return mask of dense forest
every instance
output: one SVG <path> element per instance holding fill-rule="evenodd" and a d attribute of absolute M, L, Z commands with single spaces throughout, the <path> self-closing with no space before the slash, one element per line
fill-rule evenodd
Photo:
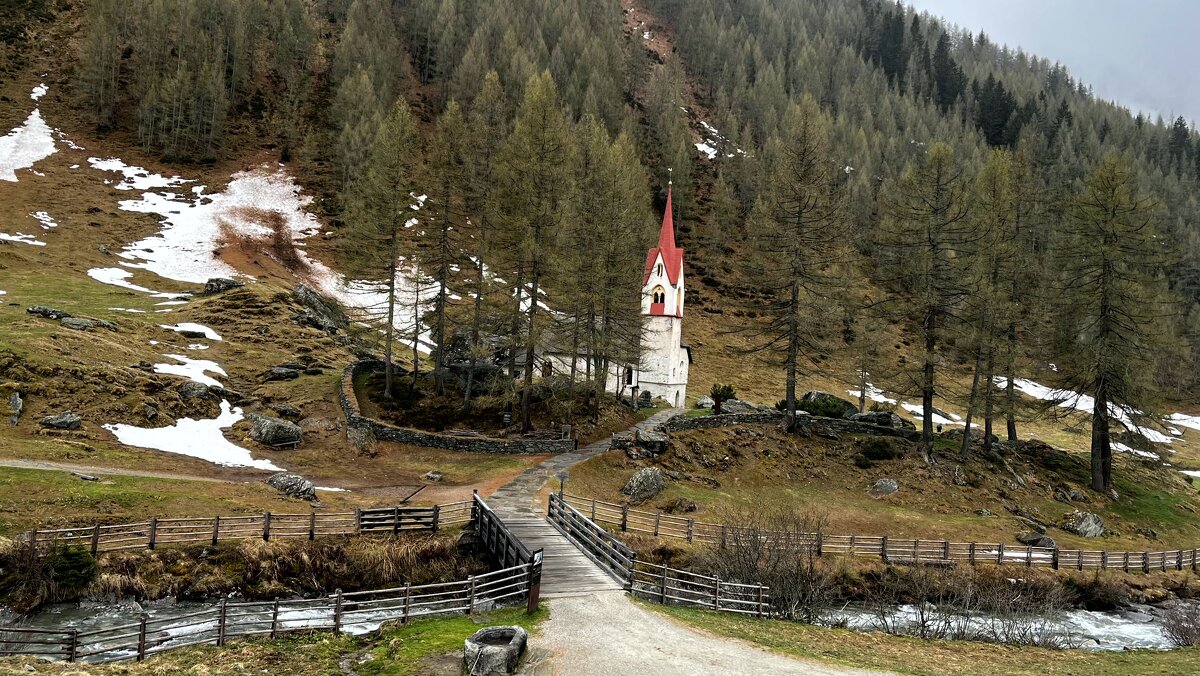
<path fill-rule="evenodd" d="M 683 243 L 697 259 L 735 261 L 719 284 L 729 302 L 741 305 L 756 346 L 789 374 L 784 406 L 795 421 L 795 381 L 837 350 L 895 390 L 923 397 L 925 453 L 931 453 L 933 397 L 955 398 L 983 422 L 987 446 L 994 423 L 1017 435 L 1013 379 L 1029 359 L 1060 364 L 1064 385 L 1094 397 L 1093 485 L 1111 484 L 1109 422 L 1137 420 L 1161 398 L 1194 390 L 1200 347 L 1200 213 L 1200 139 L 1184 120 L 1153 120 L 1096 97 L 1064 67 L 881 0 L 645 0 L 670 38 L 670 50 L 650 49 L 650 27 L 628 24 L 632 3 L 604 0 L 89 0 L 76 82 L 78 99 L 100 133 L 124 133 L 170 162 L 206 162 L 233 155 L 247 134 L 271 139 L 283 160 L 303 162 L 309 186 L 328 195 L 328 219 L 344 229 L 349 268 L 391 290 L 401 272 L 436 291 L 427 317 L 439 365 L 455 336 L 467 336 L 471 364 L 487 355 L 488 336 L 504 336 L 508 370 L 531 388 L 534 346 L 552 339 L 587 357 L 586 380 L 602 391 L 609 362 L 636 358 L 638 329 L 636 270 L 671 170 Z M 886 363 L 882 328 L 895 326 L 916 353 L 904 364 Z M 950 362 L 973 365 L 973 385 L 960 393 L 942 384 L 938 372 Z M 405 227 L 416 194 L 428 194 L 421 233 Z M 544 291 L 555 313 L 538 308 Z M 1006 393 L 988 385 L 1008 377 Z M 697 153 L 698 139 L 716 151 Z"/>

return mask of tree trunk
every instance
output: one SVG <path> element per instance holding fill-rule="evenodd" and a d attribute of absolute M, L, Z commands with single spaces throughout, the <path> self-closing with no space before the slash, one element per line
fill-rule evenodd
<path fill-rule="evenodd" d="M 449 223 L 449 213 L 444 213 L 439 243 L 440 264 L 438 274 L 438 295 L 436 312 L 437 336 L 434 354 L 434 364 L 435 394 L 439 396 L 445 396 L 445 345 L 447 341 L 446 330 L 446 307 L 448 299 L 448 282 L 450 258 Z M 449 201 L 449 188 L 446 187 L 444 197 L 444 208 L 448 209 Z"/>
<path fill-rule="evenodd" d="M 574 387 L 578 369 L 577 365 L 580 340 L 580 324 L 577 312 L 572 329 L 572 345 L 570 353 L 571 363 L 568 385 L 567 406 L 567 425 L 573 425 L 574 402 Z"/>
<path fill-rule="evenodd" d="M 1091 487 L 1098 492 L 1106 492 L 1111 485 L 1111 448 L 1109 434 L 1109 419 L 1107 386 L 1102 379 L 1095 395 L 1093 414 L 1091 441 Z"/>
<path fill-rule="evenodd" d="M 516 289 L 514 310 L 510 333 L 510 345 L 508 357 L 508 363 L 509 377 L 515 380 L 517 376 L 516 359 L 520 333 L 522 312 L 520 306 L 522 295 L 524 291 L 524 262 L 518 264 L 516 275 Z"/>
<path fill-rule="evenodd" d="M 866 413 L 866 405 L 868 377 L 867 376 L 865 360 L 860 362 L 859 405 L 859 413 Z"/>
<path fill-rule="evenodd" d="M 393 354 L 393 344 L 395 329 L 395 308 L 396 300 L 395 287 L 397 251 L 397 233 L 393 230 L 389 243 L 390 256 L 388 270 L 387 324 L 385 328 L 385 390 L 384 395 L 386 399 L 393 399 L 393 381 L 394 377 Z"/>
<path fill-rule="evenodd" d="M 412 336 L 413 364 L 411 383 L 411 390 L 416 393 L 419 373 L 419 347 L 420 325 L 420 293 L 421 295 L 420 270 L 414 267 L 414 297 L 413 308 L 414 328 Z"/>
<path fill-rule="evenodd" d="M 522 432 L 527 433 L 532 430 L 531 405 L 532 384 L 536 343 L 535 321 L 538 305 L 538 297 L 540 278 L 540 265 L 535 256 L 531 271 L 530 305 L 527 323 L 527 329 L 522 400 Z M 535 235 L 535 241 L 539 239 Z"/>
<path fill-rule="evenodd" d="M 796 391 L 798 344 L 799 283 L 792 281 L 788 322 L 788 348 L 786 360 L 786 429 L 790 432 L 795 430 L 797 422 L 796 409 Z"/>
<path fill-rule="evenodd" d="M 471 413 L 472 395 L 473 386 L 477 364 L 477 352 L 479 348 L 479 343 L 482 315 L 483 292 L 485 282 L 483 268 L 482 255 L 476 260 L 475 299 L 472 318 L 469 349 L 470 354 L 464 399 L 463 413 L 466 417 Z"/>
<path fill-rule="evenodd" d="M 989 346 L 986 364 L 985 381 L 985 407 L 984 411 L 985 421 L 983 447 L 985 453 L 990 453 L 993 447 L 994 387 L 993 381 L 994 377 L 995 356 L 993 347 Z"/>
<path fill-rule="evenodd" d="M 922 458 L 928 465 L 933 463 L 933 440 L 934 428 L 932 418 L 933 414 L 934 382 L 934 352 L 937 344 L 935 327 L 937 319 L 937 310 L 931 309 L 926 312 L 924 323 L 925 347 L 924 364 L 922 382 L 922 432 L 919 446 Z"/>
<path fill-rule="evenodd" d="M 969 447 L 972 429 L 973 416 L 976 405 L 982 358 L 982 350 L 976 350 L 976 356 L 973 371 L 973 376 L 968 405 L 966 412 L 964 433 L 960 453 L 960 457 L 962 461 L 966 461 L 969 457 Z"/>
<path fill-rule="evenodd" d="M 1007 441 L 1012 442 L 1017 441 L 1016 412 L 1016 399 L 1014 379 L 1015 375 L 1016 335 L 1016 323 L 1010 323 L 1008 333 L 1009 353 L 1006 357 L 1006 376 L 1005 403 L 1007 426 Z"/>

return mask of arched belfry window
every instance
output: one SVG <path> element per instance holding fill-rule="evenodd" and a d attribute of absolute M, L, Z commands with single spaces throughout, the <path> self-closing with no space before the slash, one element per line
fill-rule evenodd
<path fill-rule="evenodd" d="M 656 286 L 652 293 L 652 304 L 665 304 L 665 291 L 662 286 Z"/>

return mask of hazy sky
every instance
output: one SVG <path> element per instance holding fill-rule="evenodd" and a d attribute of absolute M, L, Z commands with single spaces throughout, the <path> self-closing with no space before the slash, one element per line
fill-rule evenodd
<path fill-rule="evenodd" d="M 917 8 L 942 17 L 977 34 L 981 29 L 995 42 L 1024 48 L 1027 52 L 1065 64 L 1075 78 L 1093 86 L 1098 97 L 1115 100 L 1131 109 L 1169 118 L 1182 114 L 1188 120 L 1200 119 L 1200 42 L 1195 34 L 1200 25 L 1200 0 L 905 0 Z"/>

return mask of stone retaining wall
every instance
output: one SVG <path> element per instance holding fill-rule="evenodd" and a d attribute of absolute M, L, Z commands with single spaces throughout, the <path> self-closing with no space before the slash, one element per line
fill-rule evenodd
<path fill-rule="evenodd" d="M 677 431 L 706 429 L 744 425 L 767 424 L 777 424 L 783 422 L 784 414 L 780 412 L 756 412 L 690 417 L 686 415 L 676 415 L 656 428 L 660 431 L 669 433 Z M 816 426 L 821 426 L 831 431 L 850 434 L 866 434 L 897 437 L 913 440 L 919 439 L 919 433 L 913 430 L 889 428 L 852 420 L 807 416 L 807 421 Z"/>
<path fill-rule="evenodd" d="M 383 361 L 359 361 L 345 368 L 339 388 L 339 400 L 348 425 L 352 428 L 369 430 L 376 439 L 419 446 L 480 453 L 505 454 L 554 454 L 577 450 L 577 442 L 573 440 L 506 439 L 483 437 L 462 437 L 393 426 L 362 415 L 353 386 L 354 378 L 361 373 L 382 369 Z"/>

